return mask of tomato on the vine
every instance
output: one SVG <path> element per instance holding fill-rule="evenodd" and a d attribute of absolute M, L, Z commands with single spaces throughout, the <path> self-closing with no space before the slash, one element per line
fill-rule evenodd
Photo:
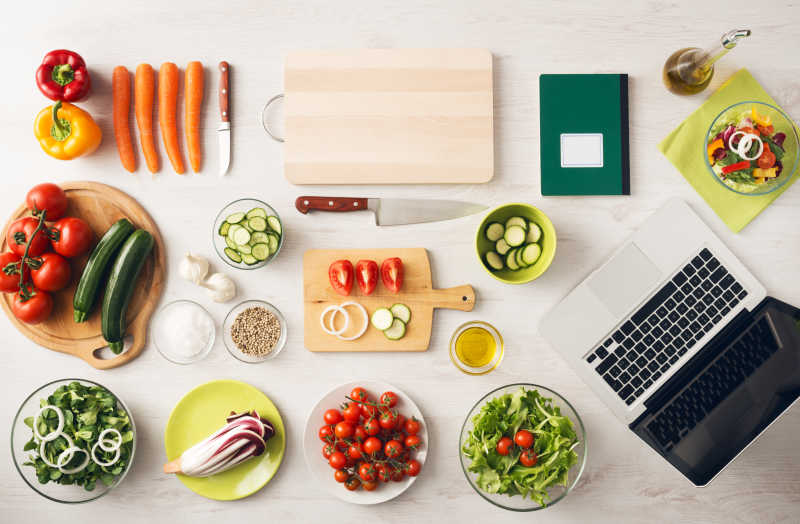
<path fill-rule="evenodd" d="M 397 415 L 395 412 L 386 410 L 381 413 L 379 421 L 381 428 L 386 429 L 394 429 L 397 424 Z"/>
<path fill-rule="evenodd" d="M 389 440 L 386 444 L 384 448 L 384 452 L 387 457 L 392 458 L 396 458 L 400 456 L 403 452 L 403 444 L 397 440 Z"/>
<path fill-rule="evenodd" d="M 361 404 L 360 408 L 363 417 L 368 419 L 377 417 L 379 414 L 378 408 L 371 404 Z"/>
<path fill-rule="evenodd" d="M 28 250 L 28 257 L 34 257 L 38 256 L 50 249 L 50 240 L 47 233 L 44 229 L 39 230 L 34 237 L 34 232 L 38 226 L 39 222 L 37 218 L 27 216 L 14 221 L 8 229 L 6 237 L 6 243 L 13 252 L 20 256 L 24 255 L 28 241 L 30 240 L 30 247 Z"/>
<path fill-rule="evenodd" d="M 342 451 L 337 451 L 330 455 L 329 464 L 332 468 L 337 469 L 343 469 L 347 463 L 347 459 Z"/>
<path fill-rule="evenodd" d="M 378 420 L 374 418 L 370 418 L 362 425 L 367 435 L 372 436 L 376 435 L 380 432 L 381 428 L 380 424 Z"/>
<path fill-rule="evenodd" d="M 362 481 L 362 486 L 365 491 L 373 491 L 378 487 L 378 483 L 375 481 Z"/>
<path fill-rule="evenodd" d="M 534 437 L 532 433 L 523 429 L 519 429 L 516 433 L 514 438 L 515 444 L 521 448 L 526 449 L 530 448 L 534 442 Z"/>
<path fill-rule="evenodd" d="M 30 324 L 37 324 L 47 319 L 51 314 L 53 307 L 53 300 L 50 294 L 35 288 L 31 290 L 31 296 L 24 299 L 20 292 L 15 293 L 11 306 L 13 314 L 21 321 Z"/>
<path fill-rule="evenodd" d="M 416 435 L 420 430 L 420 424 L 418 420 L 412 417 L 412 418 L 407 420 L 405 424 L 405 432 L 409 435 Z"/>
<path fill-rule="evenodd" d="M 406 462 L 405 469 L 407 475 L 411 477 L 417 476 L 421 470 L 421 463 L 415 459 L 411 459 Z"/>
<path fill-rule="evenodd" d="M 519 461 L 523 466 L 528 467 L 534 466 L 538 460 L 538 455 L 532 450 L 528 449 L 523 451 L 520 456 Z"/>
<path fill-rule="evenodd" d="M 360 425 L 355 427 L 353 438 L 360 442 L 363 442 L 368 436 L 363 426 Z"/>
<path fill-rule="evenodd" d="M 393 407 L 397 404 L 398 400 L 397 394 L 391 391 L 388 391 L 383 393 L 380 397 L 379 403 L 383 406 L 389 407 Z"/>
<path fill-rule="evenodd" d="M 395 428 L 399 431 L 403 431 L 406 420 L 406 417 L 400 413 L 398 413 Z"/>
<path fill-rule="evenodd" d="M 508 437 L 502 437 L 498 442 L 496 446 L 496 450 L 498 454 L 505 456 L 509 454 L 510 450 L 513 445 L 513 441 Z"/>
<path fill-rule="evenodd" d="M 379 438 L 373 437 L 369 437 L 363 444 L 363 450 L 367 455 L 372 455 L 381 451 L 383 447 L 382 443 Z"/>
<path fill-rule="evenodd" d="M 405 475 L 404 469 L 398 468 L 393 466 L 390 470 L 390 477 L 392 481 L 396 482 L 400 482 L 404 479 Z"/>
<path fill-rule="evenodd" d="M 350 394 L 350 398 L 356 401 L 360 401 L 362 402 L 367 401 L 368 397 L 366 390 L 362 387 L 356 387 L 352 389 Z"/>
<path fill-rule="evenodd" d="M 67 198 L 62 188 L 55 184 L 51 183 L 43 183 L 37 185 L 30 189 L 26 196 L 26 206 L 32 211 L 46 211 L 46 220 L 53 221 L 60 219 L 66 211 L 67 205 Z"/>
<path fill-rule="evenodd" d="M 350 459 L 357 460 L 363 458 L 362 444 L 356 442 L 351 444 L 348 448 L 348 455 Z"/>
<path fill-rule="evenodd" d="M 65 258 L 55 253 L 45 253 L 40 256 L 41 265 L 36 269 L 31 269 L 30 272 L 34 285 L 41 290 L 51 292 L 59 291 L 68 285 L 71 277 L 71 267 Z"/>
<path fill-rule="evenodd" d="M 319 438 L 324 442 L 332 441 L 334 437 L 334 430 L 333 426 L 329 425 L 325 425 L 320 428 L 318 434 Z"/>
<path fill-rule="evenodd" d="M 345 421 L 352 423 L 358 423 L 361 417 L 361 409 L 359 405 L 355 402 L 351 402 L 343 411 L 342 416 Z"/>
<path fill-rule="evenodd" d="M 52 227 L 55 237 L 51 242 L 54 250 L 61 255 L 70 258 L 78 256 L 88 251 L 93 238 L 93 232 L 86 222 L 79 218 L 73 217 L 67 217 L 56 222 Z"/>
<path fill-rule="evenodd" d="M 334 432 L 336 439 L 348 439 L 352 437 L 355 429 L 352 423 L 346 421 L 342 421 L 335 425 Z"/>
<path fill-rule="evenodd" d="M 323 419 L 326 424 L 330 425 L 334 425 L 343 420 L 342 415 L 340 411 L 336 409 L 327 409 L 323 415 Z"/>
<path fill-rule="evenodd" d="M 10 251 L 0 254 L 0 291 L 8 293 L 14 293 L 19 290 L 20 272 L 20 267 L 19 263 L 22 257 L 13 252 Z M 10 264 L 16 264 L 15 268 L 5 269 Z"/>
<path fill-rule="evenodd" d="M 355 477 L 350 477 L 344 484 L 347 490 L 352 491 L 358 490 L 361 485 L 361 482 L 359 478 L 354 476 Z"/>
<path fill-rule="evenodd" d="M 358 470 L 358 474 L 362 481 L 374 481 L 377 477 L 377 472 L 375 468 L 372 464 L 366 463 L 362 463 Z"/>
<path fill-rule="evenodd" d="M 323 446 L 322 454 L 325 459 L 328 460 L 332 454 L 337 450 L 335 448 L 332 444 L 328 443 Z"/>
<path fill-rule="evenodd" d="M 348 473 L 343 470 L 336 470 L 334 473 L 334 477 L 336 481 L 337 482 L 342 483 L 346 482 L 349 477 Z"/>
<path fill-rule="evenodd" d="M 390 481 L 391 477 L 391 473 L 389 468 L 385 464 L 381 463 L 376 466 L 377 475 L 379 480 L 385 483 Z"/>
<path fill-rule="evenodd" d="M 416 435 L 410 435 L 405 438 L 404 444 L 406 448 L 413 450 L 418 449 L 422 442 L 420 438 Z"/>

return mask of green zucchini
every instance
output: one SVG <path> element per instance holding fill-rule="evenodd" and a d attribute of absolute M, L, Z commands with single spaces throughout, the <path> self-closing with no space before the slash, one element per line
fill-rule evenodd
<path fill-rule="evenodd" d="M 104 339 L 109 343 L 109 347 L 115 354 L 119 354 L 123 349 L 126 326 L 126 314 L 129 302 L 135 288 L 138 275 L 154 244 L 154 238 L 145 230 L 136 230 L 130 235 L 122 246 L 112 267 L 107 283 L 102 305 L 101 328 Z"/>
<path fill-rule="evenodd" d="M 80 323 L 85 321 L 95 304 L 101 284 L 117 252 L 124 242 L 135 230 L 134 226 L 126 219 L 122 218 L 112 225 L 100 240 L 93 250 L 84 269 L 76 288 L 73 299 L 74 318 L 75 322 Z"/>

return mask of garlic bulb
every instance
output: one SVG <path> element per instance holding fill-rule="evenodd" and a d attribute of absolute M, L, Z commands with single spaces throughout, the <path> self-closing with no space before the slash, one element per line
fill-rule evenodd
<path fill-rule="evenodd" d="M 206 288 L 209 296 L 216 302 L 227 302 L 236 296 L 236 286 L 233 280 L 225 274 L 219 273 L 214 273 L 207 278 L 201 285 Z"/>
<path fill-rule="evenodd" d="M 209 271 L 209 264 L 207 260 L 201 256 L 192 255 L 190 252 L 184 256 L 179 265 L 179 272 L 181 277 L 195 284 L 202 285 L 202 283 Z"/>

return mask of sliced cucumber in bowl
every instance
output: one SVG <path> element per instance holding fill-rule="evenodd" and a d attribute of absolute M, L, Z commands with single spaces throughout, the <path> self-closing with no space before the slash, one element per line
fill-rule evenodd
<path fill-rule="evenodd" d="M 241 264 L 249 266 L 262 265 L 277 253 L 282 239 L 282 226 L 280 220 L 268 206 L 262 205 L 239 211 L 232 209 L 233 205 L 247 201 L 243 200 L 230 205 L 219 216 L 224 217 L 216 228 L 215 234 L 221 236 L 221 242 L 215 239 L 215 244 L 221 256 L 236 264 Z M 258 201 L 250 199 L 251 205 Z M 230 210 L 235 212 L 225 213 Z"/>

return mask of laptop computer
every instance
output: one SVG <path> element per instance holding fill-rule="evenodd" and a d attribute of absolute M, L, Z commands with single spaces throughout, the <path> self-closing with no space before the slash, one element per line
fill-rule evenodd
<path fill-rule="evenodd" d="M 697 486 L 704 486 L 796 401 L 800 393 L 800 310 L 766 295 L 766 290 L 684 201 L 675 198 L 656 211 L 610 259 L 585 279 L 544 317 L 538 330 L 553 348 L 557 350 L 621 421 Z"/>

